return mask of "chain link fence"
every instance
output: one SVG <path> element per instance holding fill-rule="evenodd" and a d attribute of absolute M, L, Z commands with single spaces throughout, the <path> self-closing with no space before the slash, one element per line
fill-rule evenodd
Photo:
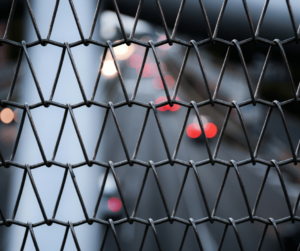
<path fill-rule="evenodd" d="M 131 33 L 127 36 L 116 0 L 112 0 L 123 37 L 118 42 L 92 40 L 102 1 L 98 0 L 88 38 L 84 34 L 73 1 L 69 2 L 81 39 L 77 41 L 60 42 L 51 40 L 51 35 L 60 1 L 56 1 L 47 37 L 42 38 L 29 0 L 25 1 L 37 37 L 36 41 L 30 43 L 11 41 L 8 36 L 13 19 L 17 0 L 13 0 L 4 35 L 0 40 L 1 45 L 10 45 L 20 52 L 16 68 L 6 100 L 0 100 L 0 105 L 3 109 L 8 106 L 21 109 L 23 112 L 10 159 L 5 159 L 0 151 L 1 168 L 18 168 L 24 171 L 11 219 L 0 210 L 0 227 L 20 226 L 25 229 L 21 250 L 25 248 L 27 236 L 30 232 L 36 251 L 39 250 L 39 240 L 35 236 L 40 226 L 57 224 L 65 227 L 65 233 L 62 240 L 61 249 L 63 251 L 69 231 L 71 233 L 77 250 L 81 250 L 76 234 L 76 227 L 85 224 L 100 224 L 106 227 L 102 237 L 100 250 L 104 250 L 108 231 L 112 231 L 118 250 L 122 250 L 116 226 L 128 223 L 145 225 L 142 239 L 134 239 L 142 251 L 148 231 L 153 231 L 158 250 L 162 250 L 160 236 L 157 232 L 157 225 L 179 223 L 185 226 L 178 249 L 183 250 L 188 230 L 193 229 L 199 249 L 203 250 L 203 240 L 197 226 L 206 223 L 213 224 L 217 222 L 223 224 L 223 233 L 219 241 L 218 250 L 221 250 L 228 229 L 233 228 L 240 250 L 245 250 L 239 231 L 239 225 L 248 222 L 258 222 L 265 225 L 256 249 L 261 250 L 268 228 L 274 228 L 279 248 L 285 248 L 277 225 L 288 222 L 292 224 L 300 220 L 300 217 L 296 215 L 300 197 L 296 201 L 295 206 L 291 203 L 280 167 L 291 163 L 297 166 L 300 143 L 294 147 L 282 107 L 291 104 L 298 105 L 300 88 L 296 89 L 285 51 L 285 45 L 299 42 L 299 34 L 290 1 L 286 0 L 294 36 L 284 40 L 274 39 L 273 41 L 260 37 L 260 30 L 270 1 L 266 0 L 256 30 L 251 19 L 246 0 L 242 0 L 251 33 L 251 37 L 242 41 L 228 41 L 218 37 L 218 31 L 229 0 L 224 0 L 213 32 L 203 1 L 199 0 L 200 10 L 199 15 L 202 15 L 208 36 L 200 41 L 184 41 L 176 38 L 176 33 L 186 1 L 182 0 L 172 33 L 169 32 L 160 1 L 155 1 L 159 11 L 166 38 L 158 42 L 149 41 L 145 42 L 135 38 L 135 32 L 143 6 L 143 0 L 138 5 Z M 202 134 L 207 152 L 209 158 L 197 162 L 185 159 L 178 159 L 177 156 L 191 111 L 195 112 L 201 131 L 205 131 L 204 124 L 197 108 L 216 105 L 228 108 L 217 142 L 215 149 L 212 149 L 206 134 Z M 285 88 L 290 89 L 294 98 L 280 102 L 276 100 L 272 102 L 258 98 L 258 93 L 274 47 L 279 48 L 283 61 L 289 76 L 289 81 Z M 48 43 L 61 49 L 61 56 L 50 97 L 45 99 L 27 49 L 37 46 L 47 46 Z M 273 160 L 262 159 L 257 157 L 271 115 L 274 110 L 279 111 L 288 141 L 292 158 L 276 161 L 276 155 Z M 237 51 L 241 62 L 250 96 L 249 100 L 228 102 L 217 98 L 228 61 L 233 50 Z M 45 153 L 32 114 L 32 109 L 53 106 L 63 109 L 64 115 L 51 160 Z M 103 53 L 91 98 L 87 98 L 72 52 L 73 47 L 95 45 L 105 48 Z M 289 213 L 285 218 L 277 219 L 260 217 L 256 213 L 271 168 L 276 169 Z M 47 215 L 31 170 L 44 166 L 50 167 L 57 166 L 65 169 L 52 217 Z M 196 54 L 208 99 L 197 103 L 193 101 L 187 102 L 176 99 L 187 60 L 192 49 Z M 115 53 L 113 48 L 122 44 L 131 45 L 132 43 L 146 48 L 132 97 L 128 94 Z M 249 158 L 238 161 L 218 158 L 218 152 L 231 114 L 234 109 L 237 113 L 247 145 Z M 105 116 L 98 137 L 93 157 L 86 149 L 73 110 L 83 107 L 97 106 L 106 109 Z M 217 210 L 230 169 L 234 170 L 249 215 L 241 219 L 222 218 L 217 215 Z M 106 170 L 93 215 L 89 215 L 82 196 L 73 169 L 85 166 L 101 166 Z M 167 101 L 156 103 L 150 100 L 146 103 L 136 99 L 140 82 L 149 51 L 153 53 Z M 118 103 L 94 101 L 106 56 L 109 51 L 112 56 L 125 100 Z M 115 110 L 124 106 L 131 107 L 138 106 L 144 108 L 145 116 L 134 152 L 129 153 Z M 206 217 L 198 219 L 178 217 L 176 214 L 189 171 L 194 175 L 205 206 Z M 111 112 L 127 159 L 116 163 L 111 161 L 107 163 L 96 160 L 97 155 L 107 121 L 107 117 Z M 159 162 L 137 159 L 140 146 L 150 113 L 154 114 L 167 157 Z M 165 210 L 165 217 L 160 219 L 143 219 L 136 216 L 149 171 L 153 173 Z M 171 46 L 177 44 L 187 47 L 173 93 L 170 94 L 164 75 L 157 48 L 167 44 Z M 82 102 L 76 104 L 58 103 L 53 100 L 65 56 L 70 59 L 82 97 Z M 141 185 L 135 204 L 133 212 L 129 211 L 115 169 L 126 165 L 137 165 L 144 169 Z M 112 174 L 125 212 L 125 218 L 116 220 L 100 219 L 96 217 L 109 172 Z M 61 163 L 55 160 L 68 115 L 72 120 L 84 158 L 81 163 Z M 198 48 L 208 44 L 222 44 L 228 47 L 214 92 L 210 91 L 206 70 Z M 39 103 L 29 105 L 13 102 L 12 97 L 23 56 L 27 62 L 40 98 Z M 179 135 L 172 135 L 178 138 L 173 155 L 170 150 L 160 119 L 158 109 L 167 105 L 171 107 L 178 105 L 186 108 L 186 115 L 184 121 L 178 121 L 182 126 Z M 84 216 L 83 220 L 76 222 L 56 220 L 56 213 L 59 207 L 66 180 L 69 174 L 74 185 Z M 206 165 L 215 165 L 216 163 L 227 167 L 214 207 L 210 209 L 205 192 L 197 168 Z M 14 160 L 26 117 L 28 118 L 43 160 L 41 163 L 18 163 Z M 165 181 L 157 174 L 157 167 L 178 164 L 185 170 L 174 208 L 169 208 L 161 184 Z M 255 91 L 252 86 L 242 49 L 246 45 L 251 43 L 268 45 L 269 49 Z M 30 181 L 44 221 L 32 223 L 15 220 L 27 176 Z M 254 110 L 257 103 L 269 108 L 255 148 L 251 147 L 249 135 L 243 119 L 241 108 L 247 106 Z M 256 165 L 257 162 L 267 168 L 253 207 L 250 204 L 239 169 L 246 165 Z M 135 121 L 127 121 L 129 127 Z"/>

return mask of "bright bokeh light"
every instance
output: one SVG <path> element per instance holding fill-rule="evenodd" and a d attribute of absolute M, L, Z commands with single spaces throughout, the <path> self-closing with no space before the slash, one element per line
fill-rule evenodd
<path fill-rule="evenodd" d="M 117 72 L 115 65 L 113 60 L 106 60 L 104 63 L 102 70 L 103 74 L 106 76 L 112 76 L 116 74 Z"/>
<path fill-rule="evenodd" d="M 126 46 L 126 44 L 122 44 L 122 45 L 117 46 L 114 48 L 114 52 L 118 55 L 122 55 L 129 51 L 127 44 Z"/>
<path fill-rule="evenodd" d="M 109 210 L 113 212 L 118 212 L 122 207 L 122 203 L 120 199 L 115 197 L 113 197 L 109 199 L 107 203 Z"/>
<path fill-rule="evenodd" d="M 164 44 L 164 45 L 158 47 L 159 49 L 164 50 L 168 50 L 172 47 L 168 44 Z M 158 39 L 158 41 L 161 41 L 166 39 L 166 37 L 164 34 L 162 37 L 161 35 Z"/>
<path fill-rule="evenodd" d="M 215 137 L 217 133 L 217 129 L 216 125 L 215 125 L 212 123 L 206 123 L 204 127 L 205 133 L 207 138 L 211 138 Z"/>
<path fill-rule="evenodd" d="M 186 130 L 187 135 L 191 138 L 198 138 L 201 134 L 201 132 L 202 134 L 201 129 L 198 123 L 192 123 L 190 124 L 189 124 Z"/>
<path fill-rule="evenodd" d="M 163 83 L 161 77 L 159 76 L 157 76 L 153 78 L 152 83 L 153 87 L 159 90 L 164 89 Z M 170 75 L 165 75 L 164 77 L 166 84 L 168 88 L 169 89 L 173 88 L 175 84 L 175 82 L 174 78 Z"/>
<path fill-rule="evenodd" d="M 11 123 L 14 118 L 14 113 L 10 108 L 6 108 L 2 110 L 0 116 L 1 121 L 6 124 L 7 124 Z"/>
<path fill-rule="evenodd" d="M 127 44 L 124 44 L 114 47 L 114 51 L 116 55 L 117 59 L 121 60 L 125 60 L 129 58 L 135 50 L 135 48 L 134 44 L 133 44 L 129 46 L 125 45 Z"/>
<path fill-rule="evenodd" d="M 163 112 L 168 110 L 174 112 L 179 110 L 181 106 L 177 104 L 174 104 L 171 108 L 169 104 L 166 105 L 158 108 L 156 109 Z M 167 101 L 167 98 L 163 96 L 162 96 L 158 98 L 157 98 L 155 102 L 155 104 L 161 103 L 162 102 Z M 176 100 L 180 101 L 181 100 L 177 97 L 176 96 Z M 172 97 L 171 98 L 172 100 Z"/>

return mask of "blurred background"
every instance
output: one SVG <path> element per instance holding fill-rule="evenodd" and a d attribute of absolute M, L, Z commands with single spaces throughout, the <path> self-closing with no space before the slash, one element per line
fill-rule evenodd
<path fill-rule="evenodd" d="M 275 46 L 257 97 L 268 101 L 293 99 L 288 73 L 284 65 L 279 49 Z M 27 49 L 46 100 L 50 95 L 62 52 L 61 48 L 49 44 L 45 47 L 38 45 Z M 278 109 L 274 108 L 257 158 L 281 161 L 292 157 L 286 134 Z M 233 49 L 217 96 L 220 100 L 241 102 L 250 98 L 246 80 L 237 51 Z M 51 106 L 47 108 L 41 107 L 31 110 L 47 159 L 51 158 L 64 114 L 63 109 Z M 72 53 L 88 99 L 92 94 L 104 49 L 91 44 L 72 47 Z M 294 36 L 286 1 L 272 0 L 269 4 L 259 36 L 272 40 L 276 38 L 283 40 Z M 256 214 L 261 217 L 279 219 L 289 215 L 288 210 L 276 170 L 271 168 Z M 194 49 L 191 48 L 178 92 L 178 100 L 199 102 L 209 99 Z M 237 113 L 233 108 L 217 158 L 238 161 L 251 158 Z M 239 41 L 252 37 L 242 1 L 234 0 L 228 2 L 218 33 L 218 37 L 230 41 L 235 38 Z M 89 158 L 92 158 L 106 111 L 103 107 L 82 107 L 73 109 Z M 55 165 L 50 168 L 43 166 L 32 171 L 40 195 L 48 217 L 51 217 L 65 171 Z M 89 215 L 93 214 L 99 192 L 105 176 L 105 168 L 94 165 L 76 168 L 74 172 Z M 114 49 L 129 96 L 133 93 L 145 51 L 144 47 L 134 44 L 129 46 L 122 44 Z M 230 170 L 216 215 L 223 218 L 240 219 L 248 215 L 240 187 L 234 170 Z M 175 38 L 187 41 L 208 38 L 199 1 L 186 1 Z M 135 100 L 158 103 L 167 100 L 153 54 L 149 52 Z M 136 39 L 147 42 L 151 39 L 155 42 L 166 39 L 156 1 L 144 0 L 135 35 Z M 204 140 L 195 115 L 191 112 L 178 154 L 177 159 L 200 161 L 208 158 Z M 104 62 L 95 100 L 106 103 L 110 101 L 116 103 L 125 100 L 112 56 L 109 51 Z M 208 216 L 194 174 L 190 170 L 176 215 L 185 219 L 198 219 Z M 134 151 L 147 109 L 138 106 L 126 107 L 115 109 L 130 156 Z M 5 168 L 0 167 L 0 206 L 6 218 L 11 217 L 24 171 L 15 167 Z M 166 44 L 156 48 L 169 91 L 172 96 L 187 47 L 176 44 L 170 46 Z M 0 149 L 6 160 L 10 158 L 23 112 L 13 106 L 0 109 Z M 93 37 L 94 40 L 115 42 L 123 38 L 112 1 L 102 1 Z M 137 158 L 138 160 L 159 162 L 167 158 L 154 116 L 151 111 Z M 156 182 L 150 169 L 136 216 L 145 219 L 162 219 L 166 215 Z M 66 52 L 53 100 L 64 104 L 81 102 L 82 98 L 70 60 Z M 136 164 L 121 167 L 116 170 L 129 212 L 133 211 L 146 169 Z M 59 5 L 52 33 L 51 40 L 72 43 L 81 39 L 68 1 L 62 0 Z M 95 160 L 119 162 L 126 159 L 112 115 L 109 113 L 102 140 Z M 228 47 L 219 43 L 200 46 L 199 50 L 208 79 L 210 91 L 214 92 Z M 173 153 L 187 110 L 186 106 L 174 105 L 159 108 L 159 115 L 169 148 Z M 186 168 L 177 164 L 158 167 L 157 171 L 168 206 L 172 213 Z M 113 178 L 109 172 L 96 218 L 117 220 L 125 217 L 124 209 Z M 24 40 L 28 43 L 38 40 L 24 0 L 18 1 L 8 39 L 19 42 Z M 74 164 L 85 161 L 71 120 L 69 114 L 55 160 Z M 27 101 L 30 105 L 41 101 L 24 55 L 11 101 L 23 104 Z M 215 148 L 228 108 L 219 105 L 198 108 L 211 149 Z M 0 48 L 0 99 L 5 100 L 9 92 L 19 53 L 19 48 L 4 44 Z M 227 166 L 207 164 L 198 168 L 210 210 L 213 209 Z M 71 179 L 68 175 L 60 204 L 55 219 L 75 222 L 85 219 Z M 250 43 L 242 47 L 253 90 L 257 85 L 269 47 L 261 43 Z M 268 110 L 268 106 L 259 104 L 241 107 L 251 146 L 254 151 Z M 43 161 L 27 117 L 15 158 L 15 162 L 34 164 Z M 22 222 L 37 222 L 43 220 L 33 189 L 27 176 L 16 219 Z M 260 164 L 249 164 L 239 168 L 252 209 L 267 168 Z M 84 224 L 75 228 L 81 250 L 99 250 L 105 230 L 104 226 L 95 223 L 91 225 Z M 54 224 L 50 227 L 44 225 L 34 229 L 40 250 L 59 250 L 62 243 L 65 227 Z M 163 250 L 178 250 L 186 226 L 175 222 L 156 225 L 160 242 Z M 145 225 L 125 223 L 115 226 L 123 250 L 138 250 L 145 229 Z M 31 4 L 42 38 L 46 37 L 55 4 L 55 0 L 45 1 L 30 0 Z M 197 225 L 204 250 L 217 250 L 224 228 L 223 223 L 208 223 Z M 263 231 L 265 224 L 248 222 L 237 225 L 245 250 L 256 250 Z M 8 228 L 0 226 L 0 250 L 17 250 L 21 247 L 25 229 L 15 225 Z M 281 167 L 291 204 L 294 205 L 298 196 L 300 178 L 299 167 L 291 164 Z M 88 37 L 97 2 L 73 0 L 84 35 Z M 282 106 L 295 149 L 300 138 L 298 105 L 292 103 Z M 288 222 L 278 225 L 286 250 L 296 250 L 299 243 L 299 224 Z M 117 1 L 127 36 L 131 33 L 139 0 Z M 284 46 L 296 89 L 299 82 L 299 46 L 293 43 Z M 161 5 L 171 35 L 181 1 L 177 0 L 162 0 Z M 222 0 L 203 0 L 213 30 L 223 3 Z M 4 34 L 12 1 L 2 0 L 0 12 L 0 38 Z M 269 227 L 261 250 L 280 250 L 275 231 Z M 247 3 L 255 29 L 265 2 L 255 0 Z M 238 250 L 238 244 L 233 229 L 229 227 L 222 250 Z M 182 250 L 197 250 L 197 242 L 191 227 Z M 153 234 L 149 229 L 143 250 L 158 250 Z M 103 250 L 118 250 L 110 230 Z M 69 232 L 65 250 L 76 250 L 74 242 Z M 34 250 L 31 238 L 28 234 L 25 250 Z M 291 1 L 294 14 L 299 13 L 300 3 Z M 300 23 L 300 17 L 295 15 L 296 24 Z"/>

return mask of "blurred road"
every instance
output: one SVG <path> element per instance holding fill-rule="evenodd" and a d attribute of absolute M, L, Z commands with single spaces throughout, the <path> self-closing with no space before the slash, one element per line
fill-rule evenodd
<path fill-rule="evenodd" d="M 266 218 L 279 219 L 289 215 L 286 204 L 276 171 L 271 168 L 258 208 L 256 215 Z M 236 220 L 248 216 L 246 206 L 235 171 L 231 168 L 224 188 L 216 215 L 226 219 L 230 217 Z M 190 170 L 176 216 L 186 219 L 192 218 L 197 219 L 208 216 L 193 172 Z M 146 112 L 145 108 L 135 107 L 131 108 L 123 107 L 115 110 L 130 154 L 132 156 L 143 121 Z M 146 162 L 150 160 L 156 162 L 167 159 L 165 151 L 154 116 L 151 111 L 137 158 Z M 144 219 L 153 218 L 154 220 L 166 217 L 165 210 L 151 170 L 142 197 L 137 216 Z M 177 165 L 172 166 L 167 165 L 156 168 L 169 209 L 172 213 L 184 174 L 185 167 Z M 133 210 L 145 170 L 142 166 L 135 165 L 118 168 L 117 173 L 121 180 L 129 213 Z M 211 213 L 215 203 L 227 167 L 217 164 L 215 166 L 207 165 L 198 168 Z M 238 133 L 242 128 L 235 122 L 228 126 L 229 134 L 236 130 L 235 140 L 231 134 L 223 140 L 218 157 L 227 160 L 240 160 L 250 158 L 245 142 L 237 137 L 243 138 L 243 134 Z M 267 168 L 259 163 L 254 166 L 250 164 L 239 168 L 252 211 L 253 206 Z M 187 109 L 182 106 L 178 112 L 158 112 L 171 154 L 174 150 Z M 125 159 L 124 151 L 112 117 L 109 117 L 103 140 L 106 144 L 102 151 L 106 161 L 111 160 L 115 162 Z M 190 139 L 185 131 L 177 158 L 187 161 L 192 160 L 197 161 L 209 158 L 207 153 L 203 139 Z M 178 250 L 183 234 L 184 226 L 177 223 L 171 224 L 166 223 L 156 226 L 163 250 Z M 217 250 L 225 225 L 205 223 L 198 225 L 201 240 L 205 250 Z M 238 226 L 245 250 L 256 250 L 264 228 L 264 224 L 247 222 Z M 131 240 L 141 240 L 144 228 L 141 224 L 134 223 L 134 228 L 125 225 L 116 228 L 120 230 L 122 244 L 125 250 L 137 249 L 139 244 Z M 164 95 L 163 91 L 158 91 L 153 88 L 151 79 L 143 78 L 139 88 L 137 100 L 149 101 L 154 99 L 159 95 Z M 277 137 L 272 137 L 280 142 L 282 147 L 288 150 L 280 116 L 275 111 L 269 125 Z M 297 198 L 299 187 L 290 181 L 289 167 L 282 169 L 292 206 Z M 119 61 L 126 86 L 128 90 L 132 90 L 135 83 L 136 75 L 126 68 L 124 62 Z M 238 243 L 233 230 L 229 227 L 222 250 L 238 250 Z M 276 238 L 270 227 L 267 233 L 262 250 L 280 250 Z M 263 142 L 260 152 L 267 153 L 262 158 L 280 151 L 278 143 L 273 145 L 274 140 L 269 142 Z M 197 244 L 193 231 L 190 227 L 183 250 L 197 250 Z M 264 118 L 260 118 L 255 125 L 248 123 L 248 132 L 257 140 Z M 210 120 L 222 115 L 221 119 L 225 117 L 225 113 L 219 108 L 198 109 L 200 114 L 218 114 L 215 117 L 211 115 Z M 286 114 L 293 140 L 297 139 L 297 119 L 290 115 Z M 156 250 L 157 246 L 153 235 L 149 228 L 147 240 L 143 250 Z M 106 98 L 112 101 L 125 100 L 122 92 L 108 91 Z M 198 94 L 185 89 L 180 94 L 181 100 L 193 100 Z M 222 123 L 216 119 L 218 130 L 217 136 L 209 140 L 210 148 L 214 150 Z M 110 82 L 111 90 L 121 89 L 118 77 Z M 225 78 L 224 83 L 240 78 L 239 73 L 235 72 Z M 281 225 L 280 229 L 283 237 L 297 229 L 289 229 Z M 177 61 L 169 60 L 173 65 L 167 64 L 169 69 L 178 68 Z M 188 86 L 188 79 L 182 78 L 182 86 Z M 191 113 L 188 124 L 193 121 L 193 113 Z M 112 246 L 106 246 L 107 250 L 114 250 Z M 263 115 L 265 111 L 261 108 L 257 108 Z M 248 116 L 247 111 L 243 107 L 242 111 Z M 113 244 L 112 234 L 110 238 Z M 236 121 L 234 116 L 231 120 Z M 268 133 L 266 137 L 270 137 Z"/>

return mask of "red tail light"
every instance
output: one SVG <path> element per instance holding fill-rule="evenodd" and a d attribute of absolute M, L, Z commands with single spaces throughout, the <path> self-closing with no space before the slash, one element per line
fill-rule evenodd
<path fill-rule="evenodd" d="M 198 123 L 192 123 L 190 124 L 189 124 L 186 130 L 187 134 L 190 138 L 198 138 L 201 134 L 201 132 L 202 134 L 201 129 Z"/>
<path fill-rule="evenodd" d="M 212 138 L 216 136 L 217 132 L 217 126 L 216 128 L 215 124 L 212 123 L 208 123 L 204 125 L 204 127 L 205 133 L 207 138 Z"/>
<path fill-rule="evenodd" d="M 202 134 L 200 126 L 198 123 L 192 123 L 190 124 L 189 124 L 186 130 L 187 135 L 191 138 L 197 138 Z M 205 123 L 204 126 L 205 134 L 207 138 L 212 138 L 216 136 L 217 132 L 217 128 L 215 124 L 211 123 Z"/>
<path fill-rule="evenodd" d="M 174 104 L 173 107 L 170 107 L 168 104 L 166 105 L 158 108 L 156 109 L 163 112 L 169 110 L 173 112 L 174 112 L 180 109 L 181 106 L 177 104 Z M 155 104 L 161 103 L 162 102 L 167 101 L 167 98 L 163 96 L 162 96 L 158 98 L 157 98 L 155 102 Z M 180 101 L 181 100 L 177 97 L 176 96 L 176 100 Z M 171 98 L 172 100 L 172 97 Z"/>
<path fill-rule="evenodd" d="M 107 203 L 109 210 L 113 212 L 118 212 L 122 207 L 122 203 L 120 199 L 115 197 L 113 197 L 109 199 Z"/>

